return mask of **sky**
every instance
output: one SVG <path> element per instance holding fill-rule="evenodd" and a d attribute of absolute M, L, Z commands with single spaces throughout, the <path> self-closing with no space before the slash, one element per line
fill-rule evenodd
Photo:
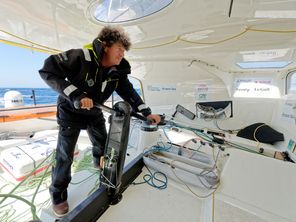
<path fill-rule="evenodd" d="M 0 42 L 0 88 L 49 88 L 44 82 L 39 75 L 38 70 L 43 67 L 44 60 L 50 55 L 48 54 L 42 53 L 26 49 L 8 45 Z"/>

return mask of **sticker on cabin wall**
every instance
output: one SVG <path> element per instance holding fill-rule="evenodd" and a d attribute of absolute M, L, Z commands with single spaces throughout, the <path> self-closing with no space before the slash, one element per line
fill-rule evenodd
<path fill-rule="evenodd" d="M 277 87 L 273 85 L 273 79 L 271 78 L 236 78 L 234 84 L 234 97 L 244 97 L 271 98 L 279 98 L 280 95 L 278 87 Z"/>
<path fill-rule="evenodd" d="M 293 123 L 295 123 L 295 119 L 296 117 L 294 111 L 294 107 L 296 107 L 296 103 L 295 100 L 286 100 L 283 106 L 283 107 L 281 115 L 281 120 L 295 124 Z"/>
<path fill-rule="evenodd" d="M 290 139 L 287 146 L 287 149 L 293 152 L 294 151 L 296 150 L 296 144 L 294 140 Z"/>
<path fill-rule="evenodd" d="M 175 92 L 176 90 L 176 85 L 166 85 L 158 84 L 154 84 L 152 85 L 148 85 L 147 88 L 148 91 L 161 92 Z"/>
<path fill-rule="evenodd" d="M 208 98 L 208 94 L 204 93 L 200 93 L 202 94 L 198 94 L 196 98 L 198 100 L 207 100 Z"/>
<path fill-rule="evenodd" d="M 208 84 L 204 83 L 199 83 L 201 84 L 197 84 L 196 87 L 196 100 L 207 100 L 208 98 L 208 93 L 209 89 Z"/>

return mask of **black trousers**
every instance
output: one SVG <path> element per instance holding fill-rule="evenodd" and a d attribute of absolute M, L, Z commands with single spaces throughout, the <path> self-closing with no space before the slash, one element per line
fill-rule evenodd
<path fill-rule="evenodd" d="M 74 152 L 75 148 L 81 129 L 79 128 L 63 126 L 60 126 L 59 131 L 57 145 L 56 154 L 55 158 L 56 162 L 52 168 L 52 182 L 49 188 L 49 190 L 53 204 L 58 204 L 67 200 L 68 195 L 67 190 L 69 184 L 71 180 L 71 166 L 73 162 Z M 104 149 L 107 137 L 107 134 L 105 124 L 105 120 L 102 114 L 98 121 L 87 126 L 87 132 L 91 142 L 93 146 L 92 153 L 94 158 L 95 164 L 99 164 L 99 159 L 104 153 Z"/>

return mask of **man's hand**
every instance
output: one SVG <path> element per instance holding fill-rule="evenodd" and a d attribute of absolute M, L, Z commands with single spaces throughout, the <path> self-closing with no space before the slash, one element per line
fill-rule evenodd
<path fill-rule="evenodd" d="M 81 108 L 81 109 L 85 109 L 90 110 L 92 107 L 93 109 L 93 100 L 87 97 L 85 97 L 80 100 Z"/>
<path fill-rule="evenodd" d="M 147 116 L 147 118 L 153 120 L 152 123 L 152 125 L 156 125 L 161 121 L 161 117 L 158 115 L 155 114 L 151 114 Z"/>

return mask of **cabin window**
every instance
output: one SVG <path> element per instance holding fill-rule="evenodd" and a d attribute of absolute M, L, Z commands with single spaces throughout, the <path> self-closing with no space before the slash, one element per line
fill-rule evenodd
<path fill-rule="evenodd" d="M 286 94 L 296 94 L 296 70 L 293 71 L 289 73 L 288 74 L 286 78 Z"/>
<path fill-rule="evenodd" d="M 8 44 L 9 41 L 4 41 L 5 44 L 0 43 L 0 71 L 1 75 L 0 80 L 0 109 L 9 108 L 20 106 L 50 105 L 55 106 L 57 100 L 58 94 L 45 83 L 40 77 L 38 71 L 43 65 L 45 59 L 49 56 L 46 49 L 47 53 L 35 51 L 28 50 L 24 44 L 14 43 L 14 46 Z M 40 51 L 44 51 L 41 48 Z"/>
<path fill-rule="evenodd" d="M 119 23 L 131 21 L 139 19 L 150 15 L 162 10 L 170 4 L 171 4 L 173 0 L 157 0 L 159 1 L 151 0 L 143 0 L 139 1 L 131 0 L 116 0 L 118 1 L 109 0 L 103 1 L 99 0 L 94 2 L 89 8 L 90 13 L 97 21 L 102 22 L 115 23 Z"/>
<path fill-rule="evenodd" d="M 142 84 L 140 80 L 134 77 L 129 76 L 129 80 L 133 85 L 134 88 L 139 95 L 143 100 L 144 102 L 144 96 L 142 88 Z M 112 95 L 107 101 L 105 105 L 106 105 L 110 107 L 114 105 L 116 103 L 123 100 L 122 99 L 115 91 Z"/>

